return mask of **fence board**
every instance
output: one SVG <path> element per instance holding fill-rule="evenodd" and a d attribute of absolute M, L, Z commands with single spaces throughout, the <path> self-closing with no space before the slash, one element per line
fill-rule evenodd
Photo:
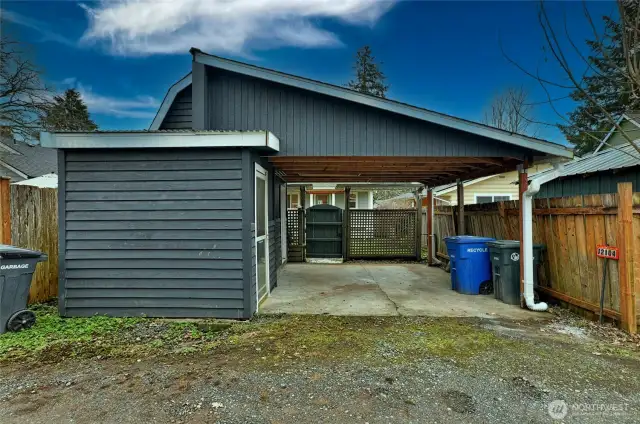
<path fill-rule="evenodd" d="M 539 282 L 548 294 L 561 296 L 580 307 L 599 304 L 604 261 L 596 256 L 595 246 L 599 244 L 617 245 L 618 218 L 617 214 L 618 202 L 617 194 L 605 194 L 547 199 L 535 199 L 534 204 L 533 229 L 534 243 L 543 243 L 546 247 L 543 257 L 544 268 L 539 271 Z M 467 234 L 505 239 L 519 239 L 518 202 L 508 201 L 494 204 L 468 205 L 465 209 Z M 445 237 L 455 234 L 455 215 L 453 207 L 438 206 L 435 213 L 434 230 L 438 256 L 446 259 L 446 247 L 443 241 Z M 610 259 L 608 263 L 607 287 L 604 304 L 606 309 L 615 312 L 614 317 L 620 317 L 620 287 L 618 263 Z M 633 199 L 633 257 L 640 255 L 640 193 L 635 193 Z M 640 261 L 633 261 L 636 297 L 640 297 Z M 640 311 L 640 299 L 636 298 L 636 305 Z"/>
<path fill-rule="evenodd" d="M 29 299 L 29 303 L 43 302 L 58 296 L 58 227 L 57 204 L 57 189 L 52 189 L 18 185 L 12 185 L 11 190 L 11 223 L 12 243 L 16 246 L 40 251 L 48 255 L 48 260 L 37 265 L 33 278 Z"/>

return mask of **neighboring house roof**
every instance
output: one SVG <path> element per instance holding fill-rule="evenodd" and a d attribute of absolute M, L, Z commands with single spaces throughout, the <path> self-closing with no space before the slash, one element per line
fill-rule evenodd
<path fill-rule="evenodd" d="M 232 72 L 310 91 L 384 110 L 462 131 L 474 134 L 543 153 L 569 158 L 573 157 L 572 150 L 562 145 L 531 137 L 506 131 L 482 124 L 399 102 L 365 94 L 347 88 L 264 68 L 207 54 L 193 47 L 190 51 L 195 62 Z M 177 93 L 188 85 L 188 81 L 192 79 L 191 75 L 187 75 L 171 87 L 150 129 L 158 129 L 171 104 Z"/>
<path fill-rule="evenodd" d="M 640 166 L 640 156 L 634 148 L 630 145 L 624 145 L 624 146 L 603 150 L 588 156 L 565 163 L 563 167 L 560 168 L 558 177 L 562 177 L 575 175 L 588 174 L 637 166 Z M 536 178 L 547 174 L 555 170 L 551 169 L 537 174 Z M 640 146 L 640 140 L 635 142 L 637 146 Z"/>
<path fill-rule="evenodd" d="M 4 139 L 0 143 L 0 166 L 3 166 L 27 178 L 39 177 L 46 174 L 57 173 L 57 152 L 52 149 L 44 148 L 38 145 L 33 145 L 23 142 Z"/>
<path fill-rule="evenodd" d="M 55 174 L 47 174 L 38 177 L 29 179 L 14 183 L 11 185 L 22 185 L 33 186 L 41 188 L 58 188 L 58 176 Z"/>
<path fill-rule="evenodd" d="M 616 123 L 619 127 L 623 121 L 626 120 L 630 122 L 640 129 L 640 112 L 634 112 L 636 113 L 623 114 L 617 121 Z M 616 131 L 617 129 L 615 124 L 606 135 L 593 153 L 597 153 L 605 146 L 607 142 Z"/>

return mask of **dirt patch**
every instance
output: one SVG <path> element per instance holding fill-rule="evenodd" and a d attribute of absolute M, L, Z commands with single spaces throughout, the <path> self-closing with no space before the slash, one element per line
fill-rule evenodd
<path fill-rule="evenodd" d="M 456 390 L 450 390 L 443 393 L 442 397 L 447 407 L 455 412 L 463 414 L 471 414 L 476 412 L 476 406 L 475 402 L 471 396 L 466 393 Z"/>

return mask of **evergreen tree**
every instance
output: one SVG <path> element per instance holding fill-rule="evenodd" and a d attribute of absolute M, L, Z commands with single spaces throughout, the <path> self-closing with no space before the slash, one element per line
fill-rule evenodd
<path fill-rule="evenodd" d="M 354 67 L 356 75 L 355 79 L 348 82 L 347 87 L 353 90 L 363 93 L 379 97 L 384 98 L 389 86 L 384 84 L 386 78 L 384 74 L 380 69 L 381 63 L 377 63 L 371 51 L 370 47 L 366 45 L 359 49 L 356 55 Z"/>
<path fill-rule="evenodd" d="M 49 131 L 94 131 L 99 127 L 91 119 L 86 105 L 83 101 L 79 92 L 75 89 L 68 89 L 61 95 L 54 97 L 52 102 L 46 106 L 44 116 L 42 119 L 42 126 Z"/>
<path fill-rule="evenodd" d="M 586 95 L 576 88 L 571 94 L 571 98 L 578 103 L 578 107 L 569 114 L 570 125 L 558 125 L 570 143 L 575 145 L 577 155 L 593 152 L 599 143 L 613 126 L 611 121 L 600 107 L 604 109 L 617 119 L 626 112 L 640 109 L 640 99 L 634 97 L 630 79 L 626 73 L 625 56 L 621 40 L 622 36 L 622 25 L 617 21 L 605 16 L 605 32 L 599 40 L 587 40 L 592 52 L 588 60 L 593 69 L 584 79 L 583 87 L 595 101 L 588 99 Z M 637 8 L 639 4 L 633 1 L 632 6 Z"/>

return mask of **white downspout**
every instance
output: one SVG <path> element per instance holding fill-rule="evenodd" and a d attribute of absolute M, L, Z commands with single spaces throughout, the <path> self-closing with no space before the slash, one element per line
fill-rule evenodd
<path fill-rule="evenodd" d="M 524 261 L 524 290 L 523 297 L 528 308 L 534 311 L 545 311 L 549 308 L 545 302 L 535 303 L 533 287 L 534 286 L 533 269 L 533 256 L 532 211 L 532 197 L 539 192 L 541 185 L 557 178 L 560 176 L 562 167 L 554 164 L 554 170 L 549 173 L 533 179 L 530 183 L 528 189 L 525 191 L 523 201 L 523 252 L 524 258 L 520 259 Z"/>

